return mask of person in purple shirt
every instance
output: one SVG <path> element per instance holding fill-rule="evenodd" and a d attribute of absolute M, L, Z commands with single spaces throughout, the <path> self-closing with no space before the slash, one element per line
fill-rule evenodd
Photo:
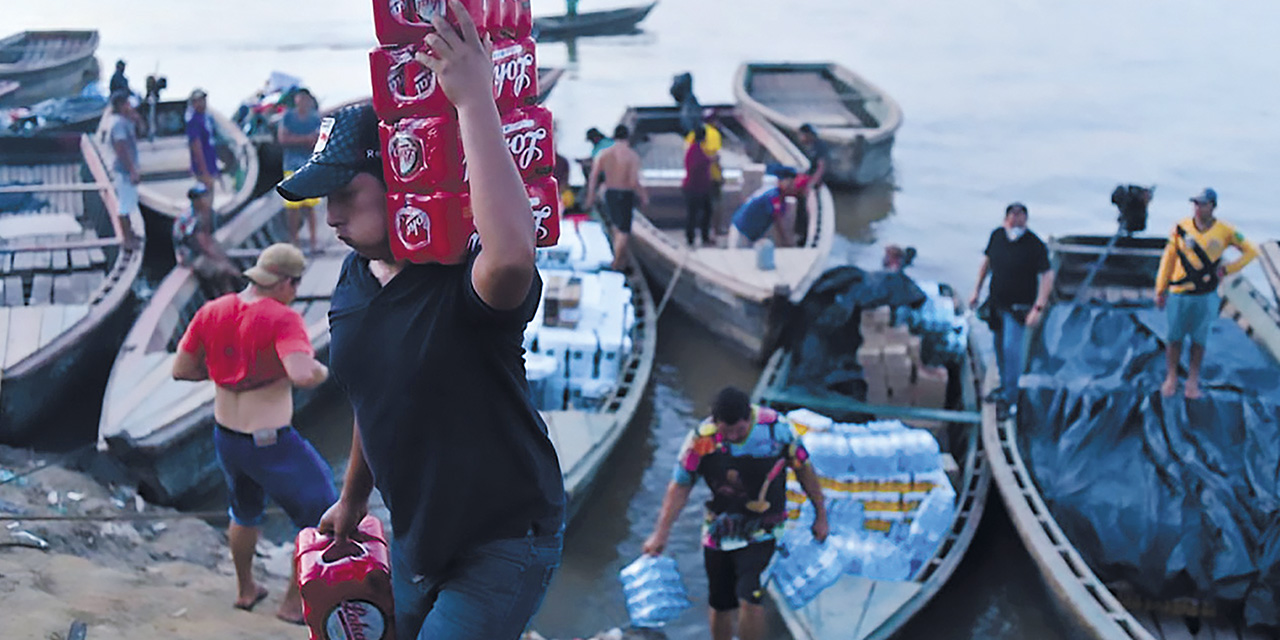
<path fill-rule="evenodd" d="M 219 176 L 214 134 L 216 126 L 207 112 L 207 94 L 201 89 L 195 89 L 191 95 L 185 117 L 185 128 L 190 151 L 191 163 L 191 170 L 196 179 L 212 191 L 215 181 Z"/>
<path fill-rule="evenodd" d="M 711 245 L 710 226 L 712 214 L 712 186 L 711 173 L 712 159 L 702 150 L 702 145 L 706 138 L 706 128 L 700 124 L 695 130 L 692 144 L 687 145 L 684 161 L 686 173 L 682 186 L 683 193 L 687 206 L 686 237 L 689 247 L 695 244 L 695 229 L 700 230 L 703 245 Z"/>

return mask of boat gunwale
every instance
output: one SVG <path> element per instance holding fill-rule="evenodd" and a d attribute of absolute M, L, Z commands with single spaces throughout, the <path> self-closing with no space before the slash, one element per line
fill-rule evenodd
<path fill-rule="evenodd" d="M 47 73 L 92 57 L 98 46 L 100 36 L 98 30 L 23 30 L 0 39 L 0 50 L 21 45 L 21 41 L 35 35 L 41 40 L 59 40 L 74 45 L 64 56 L 48 59 L 42 58 L 35 60 L 43 64 L 31 64 L 32 60 L 20 56 L 17 62 L 9 63 L 0 63 L 0 80 L 36 76 Z"/>

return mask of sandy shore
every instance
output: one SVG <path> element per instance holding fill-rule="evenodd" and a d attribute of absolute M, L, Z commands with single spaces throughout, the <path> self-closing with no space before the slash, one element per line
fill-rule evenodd
<path fill-rule="evenodd" d="M 251 613 L 232 608 L 236 585 L 225 533 L 200 519 L 143 502 L 130 487 L 101 484 L 89 475 L 55 465 L 46 466 L 28 453 L 0 446 L 0 603 L 4 604 L 3 638 L 65 640 L 77 620 L 87 626 L 86 640 L 136 640 L 144 638 L 180 638 L 186 640 L 304 640 L 310 637 L 307 628 L 279 621 L 274 614 L 289 580 L 292 545 L 259 541 L 256 575 L 270 593 Z M 614 630 L 594 636 L 603 640 L 661 637 L 661 635 Z M 527 637 L 542 639 L 532 631 Z"/>

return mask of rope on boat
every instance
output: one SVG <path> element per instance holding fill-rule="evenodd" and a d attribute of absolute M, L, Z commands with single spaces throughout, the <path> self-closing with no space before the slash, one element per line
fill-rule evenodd
<path fill-rule="evenodd" d="M 686 247 L 681 260 L 669 283 L 657 308 L 654 319 L 655 322 L 659 319 L 670 300 L 677 284 L 693 251 Z"/>

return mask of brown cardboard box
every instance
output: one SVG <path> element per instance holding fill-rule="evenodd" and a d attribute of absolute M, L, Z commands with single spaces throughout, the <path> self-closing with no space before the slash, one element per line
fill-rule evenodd
<path fill-rule="evenodd" d="M 882 348 L 882 353 L 886 384 L 890 390 L 889 394 L 894 404 L 908 404 L 911 400 L 911 392 L 913 367 L 912 362 L 908 354 L 908 347 L 905 343 L 888 344 Z"/>
<path fill-rule="evenodd" d="M 579 304 L 581 299 L 582 287 L 581 279 L 577 276 L 552 276 L 547 279 L 545 290 L 544 306 L 544 325 L 551 327 L 575 328 L 580 317 Z"/>
<path fill-rule="evenodd" d="M 916 378 L 914 386 L 913 406 L 941 409 L 945 407 L 948 377 L 947 370 L 943 367 L 937 367 L 921 366 L 916 369 Z"/>

